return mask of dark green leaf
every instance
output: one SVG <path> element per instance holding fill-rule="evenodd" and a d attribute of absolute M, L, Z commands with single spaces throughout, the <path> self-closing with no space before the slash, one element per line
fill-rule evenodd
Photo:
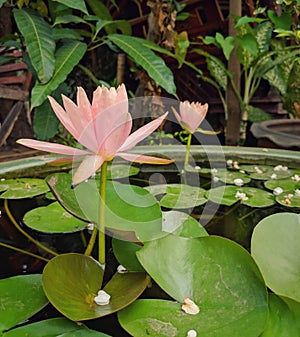
<path fill-rule="evenodd" d="M 20 275 L 0 280 L 0 322 L 0 331 L 9 329 L 29 318 L 39 311 L 48 304 L 48 301 L 44 294 L 42 287 L 42 279 L 40 274 L 33 275 Z"/>
<path fill-rule="evenodd" d="M 143 39 L 138 38 L 131 36 L 122 35 L 116 34 L 111 34 L 107 36 L 107 38 L 125 52 L 139 65 L 145 69 L 150 77 L 159 85 L 169 93 L 176 96 L 176 89 L 172 72 L 166 65 L 163 59 L 158 56 L 142 43 Z"/>
<path fill-rule="evenodd" d="M 61 3 L 66 6 L 70 8 L 76 9 L 81 11 L 82 12 L 86 14 L 88 14 L 88 13 L 84 0 L 52 0 Z"/>
<path fill-rule="evenodd" d="M 55 58 L 56 56 L 55 70 L 53 75 L 51 79 L 46 85 L 36 84 L 32 90 L 31 97 L 31 109 L 40 105 L 44 102 L 48 95 L 49 95 L 63 82 L 64 82 L 68 75 L 72 70 L 79 62 L 83 56 L 87 48 L 86 44 L 76 41 L 71 40 L 64 43 L 56 52 Z"/>
<path fill-rule="evenodd" d="M 55 67 L 55 58 L 54 54 L 56 46 L 52 34 L 52 27 L 35 11 L 28 9 L 14 9 L 13 14 L 19 29 L 25 39 L 27 49 L 32 63 L 37 73 L 40 83 L 47 83 L 53 75 Z"/>

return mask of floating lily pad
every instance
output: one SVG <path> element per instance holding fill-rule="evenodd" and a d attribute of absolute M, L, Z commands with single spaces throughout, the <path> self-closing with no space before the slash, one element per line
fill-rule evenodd
<path fill-rule="evenodd" d="M 162 213 L 158 203 L 154 196 L 141 187 L 113 182 L 108 182 L 106 192 L 106 211 L 105 215 L 107 228 L 112 230 L 127 231 L 135 232 L 138 239 L 143 242 L 152 239 L 157 233 L 161 233 Z M 100 199 L 98 183 L 95 179 L 80 184 L 71 190 L 71 175 L 64 173 L 57 173 L 47 177 L 46 179 L 57 199 L 69 212 L 79 218 L 89 222 L 98 223 Z"/>
<path fill-rule="evenodd" d="M 251 180 L 251 178 L 247 174 L 237 171 L 233 171 L 227 170 L 221 169 L 223 170 L 218 170 L 214 175 L 214 177 L 216 177 L 221 181 L 227 184 L 235 184 L 235 180 L 237 179 L 241 179 L 242 180 L 244 185 L 250 182 Z"/>
<path fill-rule="evenodd" d="M 296 301 L 300 302 L 300 290 L 299 286 L 300 272 L 300 251 L 299 247 L 300 237 L 300 215 L 286 212 L 271 215 L 260 221 L 254 229 L 251 242 L 251 253 L 262 273 L 268 287 L 276 294 L 288 297 Z"/>
<path fill-rule="evenodd" d="M 163 184 L 159 185 L 155 185 L 144 188 L 154 195 L 164 194 L 160 201 L 160 205 L 163 207 L 168 208 L 182 209 L 195 207 L 206 203 L 207 199 L 204 197 L 206 190 L 198 187 L 188 185 L 180 184 Z"/>
<path fill-rule="evenodd" d="M 267 180 L 271 179 L 273 175 L 276 175 L 278 179 L 280 179 L 292 176 L 294 173 L 294 171 L 290 169 L 283 169 L 279 170 L 273 169 L 276 167 L 264 165 L 242 165 L 241 164 L 240 169 L 250 173 L 250 177 L 253 179 L 260 180 Z"/>
<path fill-rule="evenodd" d="M 42 286 L 42 276 L 39 274 L 29 275 L 20 275 L 0 280 L 0 332 L 9 329 L 31 317 L 38 312 L 48 304 L 48 300 L 45 296 Z"/>
<path fill-rule="evenodd" d="M 81 326 L 67 319 L 62 317 L 53 318 L 29 324 L 24 325 L 4 333 L 2 337 L 20 337 L 24 336 L 37 337 L 41 337 L 41 331 L 43 331 L 43 337 L 109 337 L 109 335 L 93 330 L 88 329 L 86 326 Z"/>
<path fill-rule="evenodd" d="M 265 187 L 270 190 L 273 190 L 278 187 L 282 188 L 283 191 L 288 191 L 293 190 L 300 189 L 300 181 L 296 181 L 291 179 L 292 178 L 284 178 L 286 179 L 281 179 L 269 180 L 264 183 Z"/>
<path fill-rule="evenodd" d="M 257 188 L 251 187 L 241 187 L 229 185 L 227 186 L 223 186 L 217 187 L 207 191 L 206 196 L 209 200 L 215 203 L 227 206 L 230 206 L 239 201 L 245 205 L 252 207 L 267 207 L 275 204 L 275 197 L 270 193 L 266 191 Z M 248 200 L 243 200 L 238 198 L 237 193 L 243 193 Z"/>
<path fill-rule="evenodd" d="M 5 199 L 15 199 L 30 198 L 39 195 L 43 194 L 49 191 L 49 187 L 43 179 L 27 178 L 20 178 L 16 179 L 0 180 L 0 192 L 4 192 L 0 196 L 0 198 Z"/>
<path fill-rule="evenodd" d="M 120 310 L 134 301 L 144 290 L 148 284 L 150 278 L 144 273 L 137 273 L 115 274 L 103 289 L 112 297 L 108 305 L 98 305 L 94 302 L 94 298 L 102 287 L 103 274 L 103 270 L 98 262 L 91 257 L 80 254 L 72 253 L 60 255 L 50 260 L 44 269 L 43 274 L 43 284 L 44 290 L 49 300 L 55 308 L 68 318 L 74 321 L 80 321 L 92 319 L 108 315 L 112 313 Z"/>
<path fill-rule="evenodd" d="M 167 233 L 172 233 L 179 236 L 186 237 L 194 237 L 207 236 L 208 234 L 204 227 L 196 220 L 188 214 L 182 212 L 174 211 L 170 211 L 166 212 L 163 212 L 163 226 L 162 230 Z"/>
<path fill-rule="evenodd" d="M 300 194 L 295 194 L 295 191 L 291 190 L 293 191 L 285 191 L 276 197 L 276 201 L 280 204 L 286 207 L 295 208 L 300 208 Z"/>
<path fill-rule="evenodd" d="M 87 227 L 87 223 L 82 221 L 75 217 L 64 209 L 58 202 L 53 202 L 47 206 L 39 207 L 33 209 L 28 212 L 24 215 L 24 223 L 29 227 L 35 230 L 47 233 L 66 233 L 78 231 Z"/>
<path fill-rule="evenodd" d="M 232 241 L 219 237 L 210 236 L 190 239 L 169 235 L 164 238 L 147 243 L 137 254 L 138 258 L 146 270 L 159 286 L 177 301 L 161 300 L 138 300 L 117 314 L 123 328 L 135 337 L 153 336 L 158 337 L 175 336 L 187 336 L 187 332 L 192 329 L 196 331 L 198 336 L 217 337 L 240 337 L 243 330 L 243 337 L 259 336 L 263 330 L 266 322 L 268 312 L 266 287 L 259 271 L 254 261 L 246 250 Z M 181 305 L 188 298 L 193 301 L 199 308 L 200 312 L 194 315 L 183 312 Z"/>
<path fill-rule="evenodd" d="M 297 326 L 297 317 L 295 317 L 293 313 L 289 308 L 287 304 L 278 296 L 274 294 L 270 293 L 269 296 L 269 315 L 267 323 L 264 332 L 259 337 L 285 337 L 298 336 L 300 332 Z"/>

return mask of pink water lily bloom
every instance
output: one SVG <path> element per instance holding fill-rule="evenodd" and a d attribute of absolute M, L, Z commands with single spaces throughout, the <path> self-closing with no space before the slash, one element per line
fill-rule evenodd
<path fill-rule="evenodd" d="M 96 89 L 93 94 L 92 104 L 91 105 L 83 88 L 79 87 L 77 93 L 77 106 L 73 101 L 66 97 L 62 96 L 64 108 L 57 103 L 51 96 L 49 99 L 52 107 L 59 120 L 78 142 L 87 149 L 80 149 L 60 144 L 46 142 L 30 139 L 20 139 L 16 142 L 25 146 L 39 150 L 60 154 L 69 155 L 82 160 L 73 177 L 72 185 L 75 185 L 86 180 L 96 172 L 105 161 L 111 161 L 115 156 L 119 156 L 127 160 L 144 163 L 163 164 L 167 164 L 173 161 L 155 157 L 126 153 L 130 150 L 139 142 L 156 130 L 165 118 L 166 114 L 152 121 L 131 134 L 130 133 L 132 126 L 132 119 L 128 109 L 128 99 L 125 86 L 121 85 L 117 89 L 113 88 L 109 89 L 103 86 Z"/>
<path fill-rule="evenodd" d="M 203 105 L 199 102 L 194 102 L 190 103 L 189 101 L 183 101 L 185 102 L 180 102 L 179 111 L 180 109 L 180 114 L 177 113 L 175 109 L 173 109 L 175 116 L 182 128 L 191 134 L 193 134 L 200 125 L 204 119 L 207 113 L 208 109 L 208 105 L 207 103 Z"/>

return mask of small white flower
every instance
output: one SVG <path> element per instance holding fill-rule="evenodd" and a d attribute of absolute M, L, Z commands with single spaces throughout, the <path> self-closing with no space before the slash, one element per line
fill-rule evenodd
<path fill-rule="evenodd" d="M 220 179 L 216 176 L 213 177 L 213 182 L 216 182 L 214 183 L 219 182 Z"/>
<path fill-rule="evenodd" d="M 282 169 L 282 171 L 287 171 L 288 169 L 288 167 L 287 166 L 283 166 Z"/>
<path fill-rule="evenodd" d="M 98 305 L 105 305 L 109 304 L 109 303 L 111 296 L 108 294 L 103 290 L 99 290 L 98 293 L 98 295 L 94 297 L 94 302 Z"/>
<path fill-rule="evenodd" d="M 93 231 L 94 227 L 94 224 L 93 223 L 89 223 L 87 224 L 87 228 L 89 231 Z"/>
<path fill-rule="evenodd" d="M 248 198 L 246 194 L 238 191 L 235 196 L 235 198 L 240 199 L 238 200 L 244 201 L 248 200 Z"/>
<path fill-rule="evenodd" d="M 273 173 L 270 178 L 273 179 L 277 179 L 277 174 Z"/>
<path fill-rule="evenodd" d="M 5 181 L 5 178 L 1 178 L 1 181 Z"/>
<path fill-rule="evenodd" d="M 291 179 L 294 181 L 299 182 L 300 180 L 300 176 L 297 174 L 295 174 Z"/>
<path fill-rule="evenodd" d="M 128 271 L 124 266 L 120 265 L 117 267 L 117 272 L 120 273 L 127 273 Z"/>
<path fill-rule="evenodd" d="M 211 172 L 213 175 L 218 173 L 218 170 L 216 168 L 212 168 L 211 171 Z"/>
<path fill-rule="evenodd" d="M 197 170 L 201 170 L 201 167 L 196 165 L 195 168 Z"/>
<path fill-rule="evenodd" d="M 234 184 L 237 186 L 243 186 L 244 185 L 244 181 L 242 179 L 238 178 L 236 179 L 234 179 Z"/>
<path fill-rule="evenodd" d="M 258 168 L 260 167 L 255 166 L 254 169 L 256 173 L 261 174 L 264 172 L 260 169 Z"/>
<path fill-rule="evenodd" d="M 295 192 L 295 194 L 294 195 L 298 197 L 300 196 L 300 189 L 296 189 Z"/>
<path fill-rule="evenodd" d="M 283 191 L 284 190 L 280 187 L 276 187 L 273 191 L 273 194 L 276 196 L 280 195 Z"/>
<path fill-rule="evenodd" d="M 263 152 L 267 152 L 270 151 L 266 148 L 263 148 L 262 150 Z"/>
<path fill-rule="evenodd" d="M 240 170 L 240 174 L 241 173 L 245 174 L 245 171 L 244 170 Z"/>
<path fill-rule="evenodd" d="M 231 160 L 227 160 L 226 165 L 227 163 L 227 166 L 231 167 L 233 165 L 233 161 Z"/>
<path fill-rule="evenodd" d="M 188 314 L 197 315 L 200 311 L 199 307 L 190 299 L 188 298 L 186 298 L 183 303 L 182 306 L 182 310 Z"/>
<path fill-rule="evenodd" d="M 274 167 L 274 171 L 281 171 L 283 166 L 282 165 L 278 165 Z"/>
<path fill-rule="evenodd" d="M 238 162 L 236 161 L 234 162 L 233 163 L 233 167 L 232 165 L 233 168 L 238 170 L 239 168 Z"/>
<path fill-rule="evenodd" d="M 197 337 L 197 332 L 194 330 L 189 330 L 187 334 L 187 337 Z"/>

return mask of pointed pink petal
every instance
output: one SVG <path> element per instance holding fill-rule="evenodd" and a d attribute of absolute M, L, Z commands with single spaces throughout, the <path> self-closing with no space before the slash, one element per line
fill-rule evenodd
<path fill-rule="evenodd" d="M 128 137 L 130 133 L 132 126 L 132 119 L 130 113 L 125 113 L 127 114 L 122 115 L 117 124 L 116 126 L 112 128 L 106 139 L 104 140 L 100 150 L 99 152 L 103 155 L 108 155 L 108 159 L 112 154 L 114 156 L 115 154 L 118 150 L 124 143 Z"/>
<path fill-rule="evenodd" d="M 55 99 L 50 96 L 48 96 L 48 98 L 53 110 L 60 121 L 67 130 L 72 134 L 76 140 L 79 134 L 78 130 L 75 128 L 73 124 L 65 110 L 59 105 Z"/>
<path fill-rule="evenodd" d="M 86 157 L 79 166 L 74 175 L 72 180 L 72 184 L 73 186 L 78 184 L 84 181 L 89 178 L 100 168 L 104 161 L 104 158 L 100 156 L 95 155 L 91 155 L 87 157 Z"/>
<path fill-rule="evenodd" d="M 179 124 L 181 124 L 182 120 L 181 116 L 180 115 L 175 109 L 176 108 L 172 107 L 172 110 Z"/>
<path fill-rule="evenodd" d="M 169 113 L 165 113 L 165 114 L 147 124 L 140 128 L 129 136 L 123 145 L 119 150 L 121 152 L 125 152 L 131 149 L 139 142 L 144 139 L 159 127 L 167 115 Z"/>
<path fill-rule="evenodd" d="M 84 114 L 86 122 L 87 121 L 91 121 L 92 119 L 92 110 L 90 102 L 87 96 L 85 91 L 82 87 L 78 87 L 77 92 L 77 104 L 80 111 Z"/>
<path fill-rule="evenodd" d="M 180 111 L 182 120 L 182 124 L 183 128 L 187 129 L 187 131 L 193 134 L 200 125 L 204 119 L 206 115 L 208 107 L 207 103 L 203 105 L 202 104 L 198 102 L 194 103 L 190 103 L 187 101 L 184 102 L 180 102 Z"/>
<path fill-rule="evenodd" d="M 101 113 L 112 106 L 118 105 L 121 113 L 128 112 L 128 99 L 126 89 L 124 83 L 116 89 L 112 87 L 109 89 L 104 86 L 99 87 L 94 91 L 92 103 L 92 114 L 94 118 Z"/>
<path fill-rule="evenodd" d="M 161 158 L 143 155 L 134 154 L 124 153 L 119 152 L 116 154 L 126 160 L 140 163 L 155 164 L 169 164 L 171 163 L 175 161 Z"/>
<path fill-rule="evenodd" d="M 94 121 L 88 121 L 85 116 L 85 115 L 77 106 L 73 101 L 63 95 L 62 97 L 65 109 L 72 124 L 77 132 L 77 137 L 75 137 L 77 141 L 89 149 L 93 152 L 97 152 L 98 148 L 99 148 L 95 134 Z"/>
<path fill-rule="evenodd" d="M 21 139 L 17 140 L 17 143 L 34 149 L 53 153 L 68 155 L 77 155 L 75 156 L 89 154 L 89 152 L 60 144 L 53 143 L 40 141 L 31 139 Z"/>

